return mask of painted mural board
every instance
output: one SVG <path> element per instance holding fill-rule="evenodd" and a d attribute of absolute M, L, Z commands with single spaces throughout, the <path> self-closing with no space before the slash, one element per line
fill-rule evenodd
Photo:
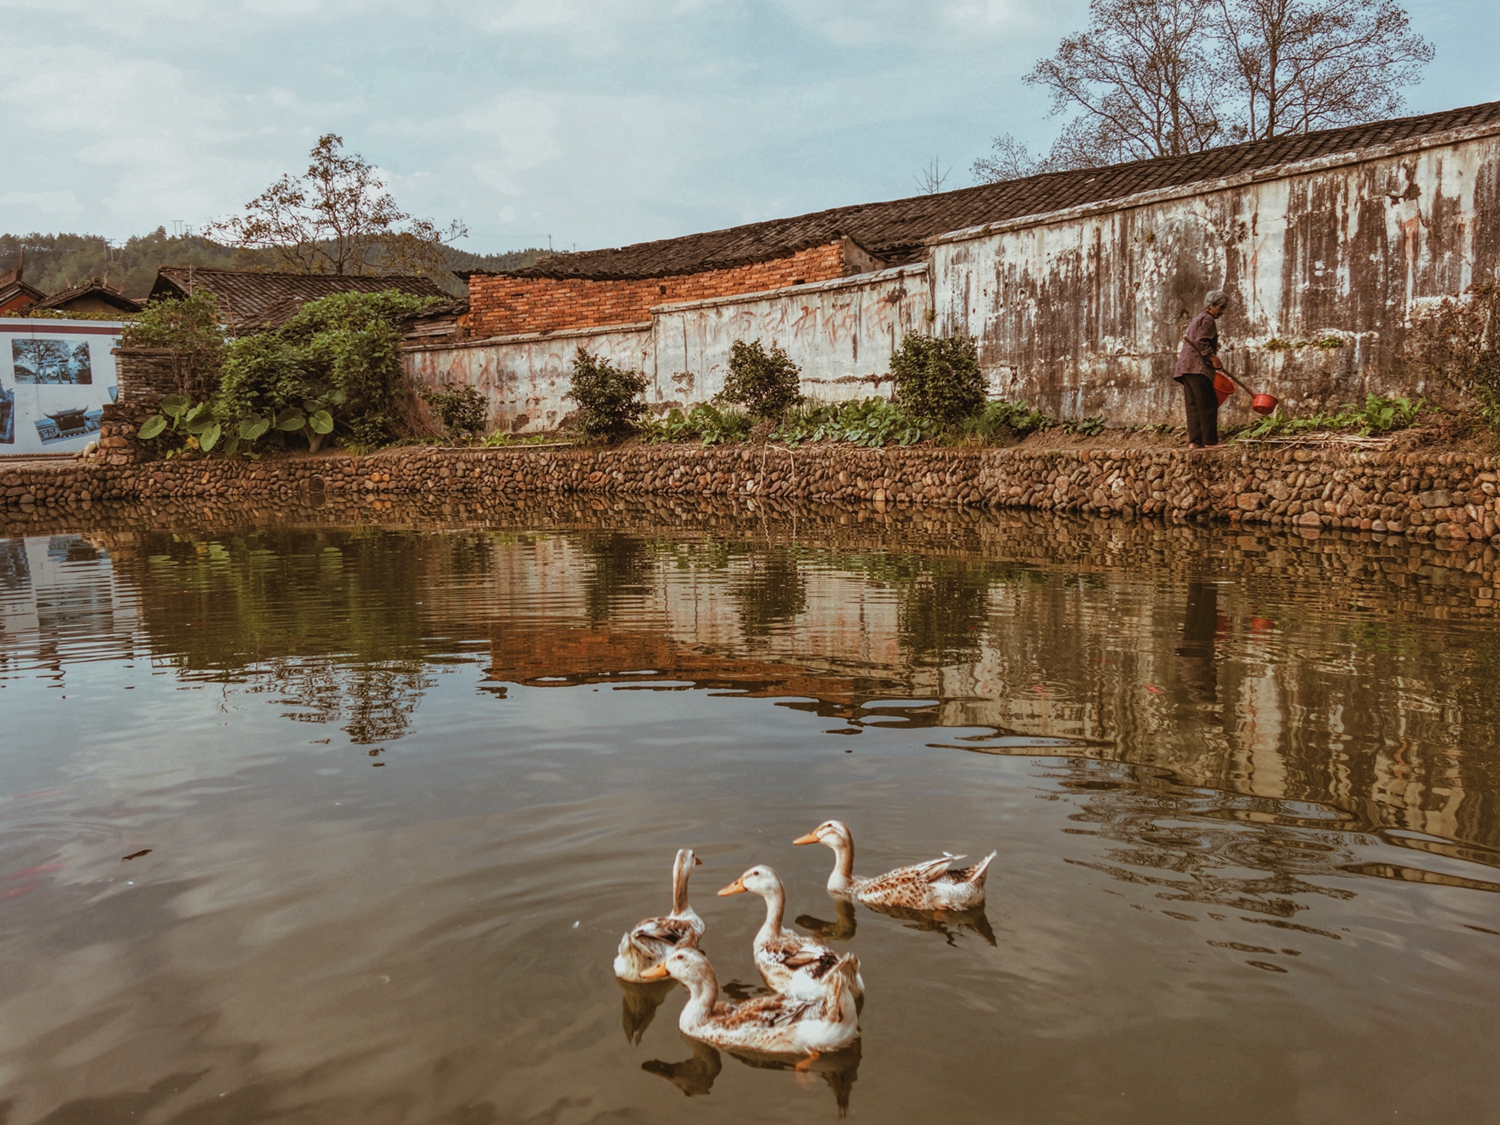
<path fill-rule="evenodd" d="M 114 348 L 118 346 L 124 322 L 0 318 L 0 456 L 81 451 L 98 433 L 103 406 L 116 400 L 118 391 Z"/>

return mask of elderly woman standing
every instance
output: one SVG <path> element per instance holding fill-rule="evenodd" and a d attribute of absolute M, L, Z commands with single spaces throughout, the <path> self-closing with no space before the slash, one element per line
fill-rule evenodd
<path fill-rule="evenodd" d="M 1207 293 L 1204 310 L 1191 321 L 1183 337 L 1174 377 L 1183 387 L 1185 397 L 1189 448 L 1211 447 L 1219 443 L 1217 418 L 1218 402 L 1214 387 L 1214 373 L 1222 367 L 1218 356 L 1219 346 L 1217 318 L 1223 315 L 1229 300 L 1224 290 L 1216 289 Z"/>

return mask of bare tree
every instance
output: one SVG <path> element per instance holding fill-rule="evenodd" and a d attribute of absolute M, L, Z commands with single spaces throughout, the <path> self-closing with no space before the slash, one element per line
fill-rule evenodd
<path fill-rule="evenodd" d="M 1048 170 L 1045 159 L 1034 156 L 1026 145 L 1008 133 L 993 138 L 990 154 L 974 161 L 970 171 L 978 183 L 995 183 L 1024 178 Z"/>
<path fill-rule="evenodd" d="M 343 138 L 327 133 L 311 151 L 309 168 L 300 178 L 284 175 L 244 207 L 246 214 L 211 224 L 206 232 L 240 248 L 270 249 L 290 271 L 311 274 L 359 274 L 384 271 L 431 272 L 444 266 L 444 246 L 468 234 L 465 226 L 457 220 L 444 229 L 402 211 L 387 190 L 378 170 L 359 155 L 342 153 Z"/>
<path fill-rule="evenodd" d="M 1215 43 L 1211 16 L 1217 14 L 1216 0 L 1091 0 L 1089 28 L 1062 41 L 1053 55 L 1038 62 L 1023 80 L 1051 92 L 1053 114 L 1075 112 L 1052 158 L 1063 166 L 1081 166 L 1202 151 L 1212 145 L 1222 132 L 1216 102 L 1217 79 L 1210 57 Z"/>
<path fill-rule="evenodd" d="M 1420 81 L 1422 68 L 1435 56 L 1433 47 L 1410 29 L 1408 14 L 1391 0 L 1217 0 L 1225 74 L 1233 74 L 1239 86 L 1240 116 L 1233 130 L 1247 139 L 1257 140 L 1397 115 L 1404 105 L 1401 87 Z"/>
<path fill-rule="evenodd" d="M 939 158 L 935 154 L 929 167 L 924 167 L 920 174 L 913 177 L 920 189 L 922 194 L 935 194 L 940 193 L 952 170 L 951 165 L 948 170 L 942 172 Z"/>

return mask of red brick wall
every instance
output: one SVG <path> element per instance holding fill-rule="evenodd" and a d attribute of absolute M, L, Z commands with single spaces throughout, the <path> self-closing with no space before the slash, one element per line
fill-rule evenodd
<path fill-rule="evenodd" d="M 653 279 L 612 281 L 604 280 L 531 278 L 473 275 L 469 282 L 470 314 L 474 338 L 644 322 L 650 320 L 649 309 L 655 305 L 776 289 L 799 281 L 810 283 L 843 277 L 847 271 L 843 246 L 837 242 L 796 252 L 788 256 L 735 268 Z"/>

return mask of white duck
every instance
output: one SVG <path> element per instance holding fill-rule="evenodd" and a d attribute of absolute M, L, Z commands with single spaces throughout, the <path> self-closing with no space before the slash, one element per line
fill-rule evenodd
<path fill-rule="evenodd" d="M 680 849 L 674 862 L 672 879 L 673 895 L 672 912 L 667 916 L 645 919 L 622 937 L 614 963 L 614 973 L 622 980 L 640 983 L 646 970 L 657 964 L 676 947 L 696 947 L 706 928 L 704 921 L 688 903 L 688 883 L 693 867 L 702 863 L 691 849 Z"/>
<path fill-rule="evenodd" d="M 828 893 L 842 897 L 850 897 L 871 906 L 892 906 L 927 911 L 961 911 L 973 909 L 984 903 L 986 871 L 997 853 L 992 852 L 976 865 L 952 870 L 950 864 L 965 857 L 947 854 L 942 858 L 894 870 L 880 876 L 862 877 L 853 875 L 854 844 L 849 829 L 840 821 L 830 819 L 811 832 L 793 841 L 797 845 L 821 843 L 835 851 L 836 862 L 827 884 Z"/>
<path fill-rule="evenodd" d="M 756 997 L 738 1005 L 718 1002 L 718 979 L 706 956 L 698 949 L 684 948 L 672 951 L 663 962 L 642 974 L 648 980 L 670 976 L 687 986 L 690 995 L 678 1022 L 683 1034 L 726 1049 L 776 1055 L 804 1055 L 795 1068 L 803 1072 L 822 1054 L 840 1050 L 852 1044 L 859 1035 L 857 1010 L 852 990 L 854 972 L 852 955 L 839 959 L 830 972 L 828 986 L 817 999 L 803 999 L 782 995 Z"/>
<path fill-rule="evenodd" d="M 757 865 L 747 870 L 735 881 L 718 892 L 720 897 L 749 892 L 764 898 L 767 910 L 765 920 L 754 940 L 753 951 L 755 965 L 768 986 L 777 992 L 802 999 L 814 999 L 823 995 L 829 987 L 829 978 L 835 966 L 841 963 L 840 956 L 818 939 L 783 928 L 785 897 L 783 884 L 774 870 L 764 865 Z M 851 954 L 846 960 L 852 962 L 851 986 L 856 999 L 863 995 L 864 987 L 858 961 Z"/>

